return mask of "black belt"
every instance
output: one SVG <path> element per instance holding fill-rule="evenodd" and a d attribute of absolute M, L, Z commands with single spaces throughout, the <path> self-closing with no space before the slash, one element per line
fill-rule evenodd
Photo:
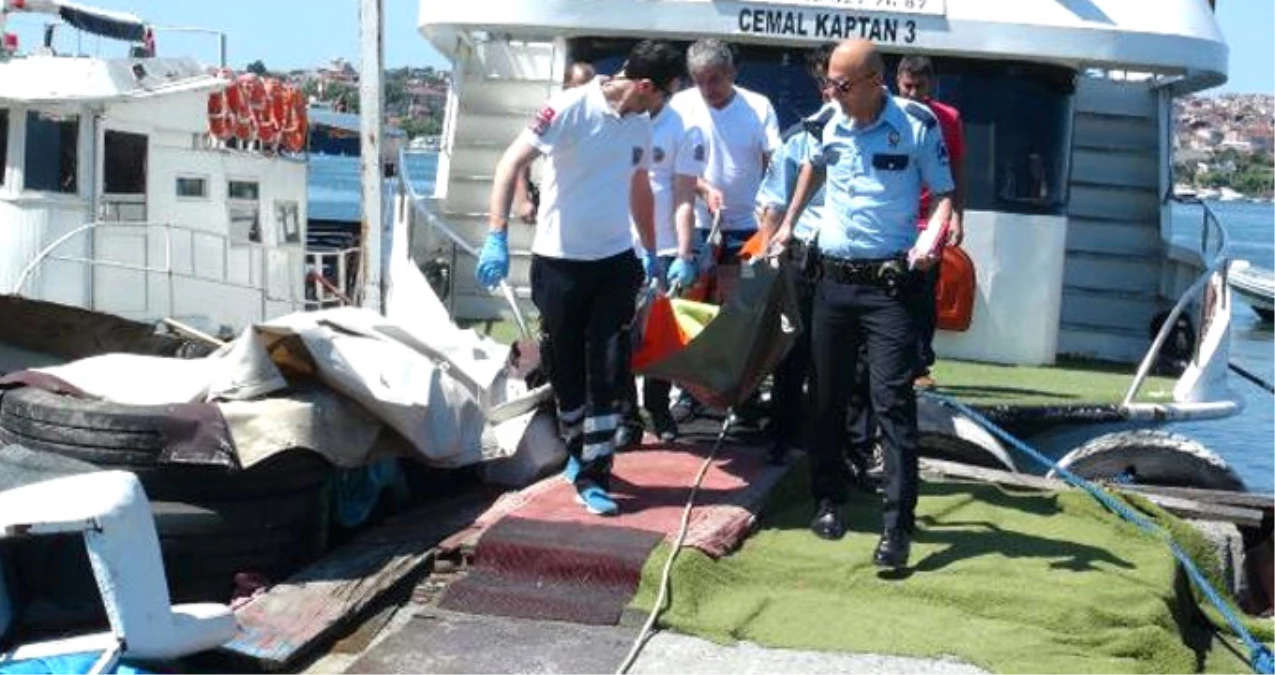
<path fill-rule="evenodd" d="M 897 296 L 908 277 L 909 271 L 905 256 L 901 254 L 890 258 L 858 260 L 846 260 L 821 256 L 818 265 L 818 279 L 843 284 L 858 284 L 876 286 L 884 289 L 892 296 Z"/>

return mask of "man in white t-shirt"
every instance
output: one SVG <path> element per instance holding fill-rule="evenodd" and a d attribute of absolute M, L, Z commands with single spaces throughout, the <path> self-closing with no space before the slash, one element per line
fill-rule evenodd
<path fill-rule="evenodd" d="M 702 199 L 696 210 L 697 256 L 702 277 L 689 296 L 721 305 L 731 293 L 739 277 L 739 251 L 757 229 L 755 199 L 773 152 L 782 146 L 774 107 L 765 96 L 735 84 L 736 71 L 731 47 L 718 40 L 709 38 L 697 41 L 687 50 L 687 68 L 695 86 L 674 96 L 670 105 L 680 113 L 689 125 L 699 128 L 705 139 L 705 172 L 699 183 L 699 195 Z M 680 422 L 690 421 L 701 407 L 684 391 L 673 409 L 673 418 Z M 720 239 L 716 242 L 709 241 L 715 217 L 719 219 Z"/>
<path fill-rule="evenodd" d="M 667 285 L 671 288 L 689 289 L 695 281 L 697 272 L 694 260 L 694 207 L 698 181 L 704 170 L 706 150 L 701 129 L 687 124 L 678 112 L 667 104 L 667 98 L 649 112 L 653 119 L 650 177 L 654 201 L 656 248 L 663 265 L 668 271 Z M 672 441 L 678 434 L 677 424 L 671 416 L 669 396 L 671 385 L 668 381 L 646 376 L 643 385 L 643 404 L 650 415 L 654 433 L 664 442 Z M 637 414 L 636 385 L 630 382 L 629 407 L 617 435 L 617 447 L 622 449 L 636 442 L 640 436 L 643 424 Z"/>
<path fill-rule="evenodd" d="M 636 295 L 644 277 L 659 278 L 664 275 L 655 247 L 652 190 L 648 174 L 651 155 L 651 121 L 647 112 L 661 101 L 681 70 L 680 52 L 667 43 L 644 41 L 634 46 L 620 74 L 554 95 L 506 151 L 496 169 L 489 209 L 490 230 L 476 269 L 477 281 L 488 288 L 498 285 L 508 273 L 507 219 L 517 177 L 536 156 L 545 155 L 538 223 L 532 247 L 531 279 L 532 299 L 540 312 L 542 335 L 541 353 L 558 401 L 560 429 L 576 468 L 571 475 L 580 501 L 592 514 L 614 515 L 619 508 L 608 493 L 619 409 L 631 371 L 628 326 L 634 316 Z M 636 224 L 644 251 L 641 260 L 633 255 L 630 221 Z"/>
<path fill-rule="evenodd" d="M 735 84 L 736 71 L 730 46 L 716 39 L 703 39 L 691 45 L 687 53 L 687 68 L 696 86 L 674 96 L 671 104 L 689 124 L 700 128 L 706 142 L 705 171 L 700 184 L 700 194 L 704 200 L 696 209 L 697 234 L 703 243 L 712 228 L 714 214 L 719 214 L 722 233 L 721 256 L 717 262 L 717 291 L 713 300 L 719 303 L 728 295 L 738 277 L 738 253 L 743 244 L 757 229 L 755 200 L 772 153 L 782 146 L 775 109 L 765 96 Z M 701 244 L 701 252 L 707 254 L 707 247 Z"/>

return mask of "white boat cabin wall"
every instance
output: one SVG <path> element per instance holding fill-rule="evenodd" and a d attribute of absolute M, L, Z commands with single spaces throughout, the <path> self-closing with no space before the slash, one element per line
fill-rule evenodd
<path fill-rule="evenodd" d="M 306 181 L 305 156 L 230 147 L 209 135 L 209 95 L 229 85 L 192 60 L 155 58 L 97 59 L 33 56 L 0 63 L 0 78 L 10 81 L 57 77 L 38 94 L 36 85 L 0 85 L 0 155 L 4 160 L 0 208 L 0 290 L 149 322 L 171 316 L 223 333 L 304 308 Z"/>
<path fill-rule="evenodd" d="M 934 343 L 941 356 L 1013 364 L 1048 364 L 1065 355 L 1134 363 L 1148 351 L 1152 318 L 1170 308 L 1205 264 L 1199 252 L 1176 251 L 1168 242 L 1169 211 L 1162 198 L 1171 186 L 1168 138 L 1171 97 L 1225 81 L 1227 49 L 1207 3 L 1200 0 L 1018 0 L 1009 3 L 966 0 L 871 1 L 829 0 L 732 2 L 728 0 L 488 0 L 445 4 L 422 0 L 419 19 L 422 35 L 453 61 L 455 77 L 440 152 L 434 212 L 471 246 L 481 241 L 492 172 L 503 147 L 518 134 L 546 97 L 560 88 L 561 75 L 570 61 L 591 61 L 602 74 L 617 71 L 630 44 L 641 38 L 664 38 L 686 44 L 699 37 L 714 36 L 739 46 L 739 84 L 770 96 L 784 127 L 818 107 L 817 90 L 804 70 L 804 50 L 824 42 L 859 36 L 878 42 L 886 56 L 890 83 L 897 60 L 906 54 L 930 54 L 938 70 L 937 97 L 960 108 L 965 126 L 967 193 L 965 248 L 977 265 L 977 296 L 971 329 L 960 333 L 941 332 Z M 501 304 L 472 281 L 472 262 L 462 257 L 455 263 L 451 303 L 459 316 L 498 316 Z M 511 283 L 525 299 L 531 228 L 513 225 Z M 416 258 L 447 257 L 450 244 L 437 228 L 422 224 L 412 242 Z"/>

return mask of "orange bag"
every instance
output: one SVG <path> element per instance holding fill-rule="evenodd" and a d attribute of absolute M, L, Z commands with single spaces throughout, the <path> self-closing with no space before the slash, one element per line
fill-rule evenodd
<path fill-rule="evenodd" d="M 967 331 L 971 323 L 976 293 L 976 272 L 973 262 L 967 254 L 958 246 L 944 246 L 942 253 L 942 260 L 935 294 L 936 298 L 937 328 L 950 331 Z"/>
<path fill-rule="evenodd" d="M 676 318 L 670 299 L 663 293 L 653 292 L 645 309 L 639 312 L 638 320 L 643 322 L 640 338 L 631 359 L 632 366 L 636 370 L 643 369 L 648 365 L 662 360 L 682 349 L 690 342 L 690 336 L 683 331 Z"/>

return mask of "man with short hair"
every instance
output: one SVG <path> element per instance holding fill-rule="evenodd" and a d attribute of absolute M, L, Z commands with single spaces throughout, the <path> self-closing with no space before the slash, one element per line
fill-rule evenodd
<path fill-rule="evenodd" d="M 897 67 L 896 86 L 900 95 L 926 105 L 937 119 L 950 157 L 950 167 L 955 186 L 952 198 L 952 214 L 948 221 L 948 244 L 959 245 L 963 239 L 963 214 L 965 190 L 963 163 L 965 148 L 961 118 L 958 110 L 933 98 L 934 68 L 928 56 L 912 55 L 903 58 Z M 932 345 L 937 323 L 936 292 L 941 266 L 937 264 L 925 272 L 921 294 L 918 300 L 920 362 L 915 383 L 918 388 L 932 388 L 936 385 L 930 371 L 936 359 Z M 922 190 L 917 229 L 924 230 L 927 224 L 924 218 L 928 211 L 931 195 L 928 189 Z"/>
<path fill-rule="evenodd" d="M 885 438 L 883 533 L 874 553 L 874 564 L 892 569 L 907 566 L 918 490 L 916 397 L 913 385 L 917 357 L 914 309 L 917 294 L 915 272 L 934 265 L 930 253 L 916 250 L 916 222 L 921 186 L 928 186 L 934 195 L 929 227 L 950 218 L 953 184 L 948 166 L 948 154 L 933 114 L 922 104 L 891 97 L 884 87 L 884 62 L 876 47 L 866 39 L 840 42 L 830 59 L 825 83 L 840 111 L 825 127 L 819 147 L 802 167 L 791 205 L 772 243 L 786 246 L 809 198 L 826 180 L 825 211 L 818 237 L 820 264 L 812 317 L 812 341 L 814 417 L 810 483 L 819 507 L 809 527 L 819 538 L 838 539 L 846 534 L 842 510 L 850 477 L 841 447 L 860 338 L 866 347 L 871 403 Z"/>
<path fill-rule="evenodd" d="M 496 287 L 508 274 L 507 218 L 516 178 L 536 156 L 546 156 L 540 217 L 532 247 L 531 277 L 532 299 L 540 313 L 542 336 L 541 352 L 558 402 L 560 430 L 571 458 L 579 465 L 573 479 L 579 501 L 593 514 L 615 515 L 619 508 L 608 492 L 619 406 L 630 371 L 629 323 L 633 320 L 637 292 L 644 278 L 662 278 L 663 270 L 655 249 L 652 190 L 647 170 L 650 165 L 651 121 L 647 112 L 659 104 L 682 69 L 681 53 L 666 42 L 642 41 L 633 47 L 620 74 L 555 94 L 505 152 L 496 169 L 489 211 L 490 230 L 479 257 L 475 278 L 485 287 Z M 641 261 L 633 254 L 631 222 L 636 226 L 643 250 Z"/>
<path fill-rule="evenodd" d="M 674 95 L 671 104 L 689 124 L 701 129 L 705 142 L 705 172 L 699 186 L 704 201 L 696 209 L 697 234 L 703 243 L 712 228 L 713 216 L 720 215 L 723 236 L 717 302 L 721 302 L 729 293 L 738 274 L 738 254 L 743 245 L 756 231 L 755 198 L 773 152 L 781 146 L 777 118 L 773 105 L 765 96 L 735 84 L 736 72 L 733 53 L 727 44 L 712 38 L 696 41 L 687 50 L 687 69 L 696 87 Z"/>
<path fill-rule="evenodd" d="M 739 276 L 739 253 L 745 243 L 757 230 L 755 199 L 772 154 L 781 146 L 777 117 L 769 98 L 735 84 L 737 73 L 732 50 L 726 43 L 710 38 L 697 41 L 687 50 L 687 68 L 695 86 L 674 96 L 670 104 L 688 123 L 701 129 L 705 142 L 705 172 L 699 183 L 699 193 L 704 202 L 696 207 L 696 230 L 700 256 L 711 256 L 709 237 L 715 217 L 720 219 L 721 245 L 713 276 L 715 293 L 708 301 L 721 304 L 730 294 Z M 683 422 L 693 416 L 696 405 L 685 391 L 675 408 L 674 417 Z"/>

